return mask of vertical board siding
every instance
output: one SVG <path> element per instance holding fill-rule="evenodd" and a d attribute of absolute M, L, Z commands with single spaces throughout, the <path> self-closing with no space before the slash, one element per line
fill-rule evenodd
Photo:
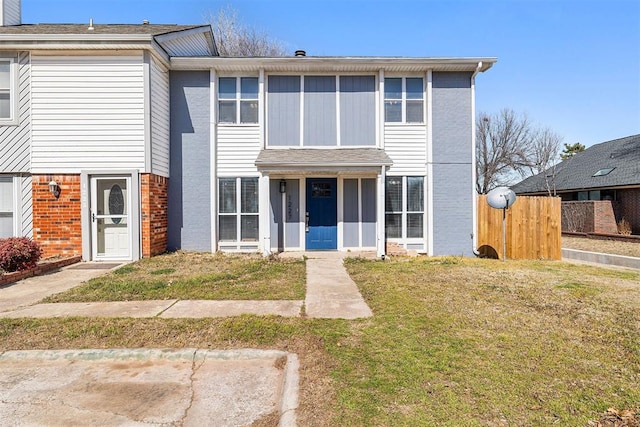
<path fill-rule="evenodd" d="M 303 146 L 337 146 L 336 78 L 333 76 L 305 76 L 304 81 L 304 126 Z"/>
<path fill-rule="evenodd" d="M 343 247 L 359 247 L 359 208 L 358 185 L 358 179 L 344 179 L 343 184 Z"/>
<path fill-rule="evenodd" d="M 178 249 L 202 251 L 212 251 L 211 235 L 211 210 L 212 204 L 210 178 L 211 171 L 210 158 L 210 71 L 178 72 L 173 70 L 170 75 L 171 123 L 170 129 L 171 141 L 170 177 L 168 188 L 168 250 Z"/>
<path fill-rule="evenodd" d="M 169 177 L 169 125 L 170 121 L 169 104 L 169 75 L 168 71 L 163 71 L 157 63 L 152 59 L 150 68 L 151 100 L 151 142 L 152 146 L 151 153 L 152 173 L 165 177 Z"/>
<path fill-rule="evenodd" d="M 508 259 L 530 259 L 561 260 L 561 199 L 557 197 L 539 197 L 519 196 L 513 206 L 507 210 L 506 221 L 506 254 Z M 501 209 L 491 208 L 486 201 L 486 195 L 477 197 L 478 211 L 478 236 L 477 241 L 479 252 L 485 256 L 503 259 L 503 237 L 502 233 L 503 213 Z"/>
<path fill-rule="evenodd" d="M 473 123 L 471 99 L 471 73 L 434 73 L 432 87 L 432 112 L 433 118 L 432 141 L 432 204 L 430 208 L 433 220 L 433 255 L 472 255 L 473 213 L 473 205 L 475 201 L 474 185 L 472 175 L 472 137 Z"/>
<path fill-rule="evenodd" d="M 30 97 L 31 83 L 31 67 L 28 52 L 23 52 L 19 54 L 18 67 L 18 93 L 13 95 L 18 96 L 18 110 L 19 124 L 16 126 L 0 126 L 0 172 L 29 172 L 30 168 L 30 155 L 31 145 L 30 138 L 31 116 L 31 101 Z"/>
<path fill-rule="evenodd" d="M 375 76 L 340 76 L 340 142 L 341 146 L 375 146 L 376 142 L 375 133 L 376 129 L 375 100 Z"/>
<path fill-rule="evenodd" d="M 426 173 L 426 155 L 427 129 L 425 125 L 387 125 L 385 128 L 385 140 L 384 144 L 385 150 L 394 163 L 390 168 L 389 173 L 395 175 L 411 175 L 424 176 Z"/>
<path fill-rule="evenodd" d="M 299 180 L 295 179 L 286 180 L 285 221 L 285 248 L 298 248 L 301 246 L 300 235 L 300 221 L 299 217 L 300 197 L 300 189 Z M 279 189 L 279 181 L 276 181 Z"/>
<path fill-rule="evenodd" d="M 362 216 L 362 247 L 375 247 L 377 242 L 376 217 L 376 179 L 366 178 L 368 179 L 361 179 Z"/>
<path fill-rule="evenodd" d="M 269 76 L 268 81 L 268 111 L 267 115 L 268 119 L 268 127 L 267 144 L 271 146 L 300 146 L 300 76 Z"/>
<path fill-rule="evenodd" d="M 279 190 L 279 180 L 270 180 L 270 208 L 269 212 L 270 218 L 270 241 L 271 249 L 274 250 L 280 251 L 284 250 L 284 226 L 282 212 L 282 196 Z"/>
<path fill-rule="evenodd" d="M 261 146 L 259 126 L 237 126 L 219 125 L 217 133 L 217 172 L 218 176 L 238 177 L 239 176 L 256 176 L 257 172 L 255 161 L 260 151 Z"/>
<path fill-rule="evenodd" d="M 32 171 L 36 173 L 77 173 L 84 169 L 144 169 L 145 164 L 144 93 L 144 71 L 142 56 L 32 56 Z"/>
<path fill-rule="evenodd" d="M 19 177 L 20 182 L 19 186 L 20 190 L 20 215 L 21 213 L 20 222 L 20 235 L 32 238 L 33 236 L 33 220 L 32 197 L 32 177 L 29 175 Z"/>

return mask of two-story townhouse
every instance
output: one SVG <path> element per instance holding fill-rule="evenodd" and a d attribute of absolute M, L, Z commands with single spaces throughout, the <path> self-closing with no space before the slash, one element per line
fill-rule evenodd
<path fill-rule="evenodd" d="M 0 26 L 0 62 L 8 65 L 9 116 L 0 125 L 0 173 L 12 182 L 13 235 L 32 235 L 50 254 L 81 253 L 84 259 L 135 259 L 172 249 L 212 251 L 258 251 L 264 254 L 289 250 L 373 250 L 384 256 L 388 244 L 433 255 L 471 255 L 475 218 L 474 175 L 474 118 L 475 76 L 491 67 L 496 58 L 386 58 L 297 56 L 278 58 L 218 58 L 209 26 L 105 25 L 19 25 L 19 17 Z M 16 0 L 0 0 L 2 8 L 20 3 Z M 3 94 L 0 76 L 0 108 Z"/>
<path fill-rule="evenodd" d="M 296 56 L 279 58 L 173 58 L 171 66 L 171 167 L 169 187 L 169 247 L 201 250 L 256 250 L 268 253 L 290 250 L 373 250 L 383 256 L 389 243 L 428 254 L 471 254 L 474 225 L 474 84 L 476 73 L 487 70 L 496 60 L 492 58 L 411 58 L 307 57 L 300 52 Z"/>
<path fill-rule="evenodd" d="M 20 0 L 0 0 L 0 237 L 28 235 L 41 244 L 45 256 L 82 254 L 85 260 L 116 259 L 137 259 L 166 251 L 166 198 L 169 173 L 169 79 L 170 58 L 177 56 L 211 56 L 217 54 L 209 25 L 107 25 L 21 24 Z"/>

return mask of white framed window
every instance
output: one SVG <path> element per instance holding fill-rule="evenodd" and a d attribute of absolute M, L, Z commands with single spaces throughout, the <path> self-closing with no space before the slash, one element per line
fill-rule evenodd
<path fill-rule="evenodd" d="M 385 212 L 386 234 L 387 239 L 415 239 L 424 237 L 424 177 L 406 176 L 408 177 L 396 176 L 387 176 L 385 184 Z"/>
<path fill-rule="evenodd" d="M 219 212 L 218 216 L 219 236 L 219 241 L 224 242 L 258 242 L 259 234 L 258 223 L 259 225 L 259 218 L 258 209 L 259 205 L 258 192 L 258 178 L 239 178 L 219 178 Z"/>
<path fill-rule="evenodd" d="M 258 123 L 258 91 L 259 86 L 257 77 L 220 77 L 218 80 L 218 122 L 225 124 L 254 124 Z"/>
<path fill-rule="evenodd" d="M 0 179 L 0 238 L 15 237 L 15 197 L 14 199 L 15 191 L 14 181 L 12 177 L 2 176 Z"/>
<path fill-rule="evenodd" d="M 424 123 L 424 79 L 421 77 L 389 77 L 384 79 L 384 97 L 385 119 L 385 123 Z"/>
<path fill-rule="evenodd" d="M 17 103 L 16 99 L 17 85 L 17 58 L 12 56 L 4 56 L 0 54 L 0 124 L 7 125 L 17 124 Z"/>

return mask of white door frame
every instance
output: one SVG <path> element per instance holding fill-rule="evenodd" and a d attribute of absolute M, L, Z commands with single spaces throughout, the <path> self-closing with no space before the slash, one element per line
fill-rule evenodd
<path fill-rule="evenodd" d="M 82 171 L 81 176 L 81 213 L 82 235 L 82 255 L 84 261 L 117 260 L 140 260 L 141 249 L 140 186 L 139 172 L 135 170 L 98 171 Z M 92 209 L 95 209 L 95 178 L 116 179 L 127 179 L 127 196 L 129 207 L 127 219 L 129 227 L 129 252 L 128 256 L 113 257 L 98 256 L 95 226 L 92 220 Z"/>

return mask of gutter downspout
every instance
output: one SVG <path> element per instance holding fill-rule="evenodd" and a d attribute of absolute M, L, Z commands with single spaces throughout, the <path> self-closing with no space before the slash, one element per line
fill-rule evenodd
<path fill-rule="evenodd" d="M 477 248 L 477 205 L 476 182 L 477 178 L 476 169 L 476 131 L 475 127 L 476 119 L 475 92 L 475 80 L 476 76 L 481 70 L 483 63 L 479 61 L 476 68 L 471 77 L 471 100 L 472 132 L 471 138 L 472 142 L 472 160 L 471 164 L 472 170 L 472 186 L 473 202 L 472 206 L 473 228 L 471 233 L 472 245 L 472 252 L 477 257 L 481 256 Z"/>

